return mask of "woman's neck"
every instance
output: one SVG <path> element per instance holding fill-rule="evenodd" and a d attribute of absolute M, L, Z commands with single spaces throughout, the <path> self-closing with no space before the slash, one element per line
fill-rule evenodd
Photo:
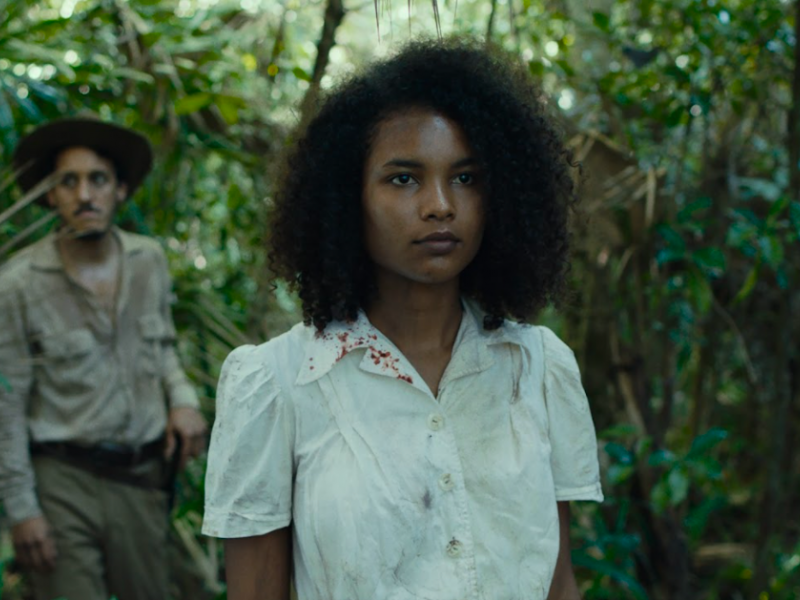
<path fill-rule="evenodd" d="M 366 311 L 367 316 L 372 324 L 385 335 L 406 355 L 423 354 L 439 351 L 445 351 L 449 353 L 453 346 L 462 318 L 462 310 L 458 282 L 449 282 L 439 285 L 422 284 L 406 280 L 402 281 L 378 281 L 378 295 Z"/>

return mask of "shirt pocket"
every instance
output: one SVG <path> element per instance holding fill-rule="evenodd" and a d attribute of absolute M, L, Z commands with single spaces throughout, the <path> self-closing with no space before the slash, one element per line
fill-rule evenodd
<path fill-rule="evenodd" d="M 154 313 L 142 316 L 138 320 L 138 328 L 142 344 L 138 362 L 139 370 L 148 375 L 158 375 L 161 371 L 164 345 L 171 342 L 174 338 L 174 332 L 168 323 L 158 314 Z"/>
<path fill-rule="evenodd" d="M 98 343 L 91 331 L 85 328 L 82 328 L 45 336 L 41 339 L 42 352 L 42 366 L 50 375 L 54 381 L 70 384 L 86 385 L 89 380 L 97 374 L 92 372 L 94 356 Z"/>

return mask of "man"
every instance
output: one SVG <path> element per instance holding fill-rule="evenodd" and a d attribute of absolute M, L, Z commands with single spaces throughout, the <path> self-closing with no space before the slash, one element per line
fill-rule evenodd
<path fill-rule="evenodd" d="M 163 600 L 168 597 L 165 549 L 168 530 L 166 479 L 177 446 L 181 465 L 204 448 L 206 428 L 192 387 L 181 368 L 174 347 L 175 333 L 170 311 L 171 285 L 164 253 L 154 240 L 119 230 L 112 224 L 118 207 L 137 189 L 151 167 L 150 143 L 140 134 L 91 117 L 78 117 L 46 123 L 21 141 L 13 157 L 21 188 L 26 192 L 48 178 L 55 184 L 42 198 L 61 217 L 58 230 L 20 252 L 0 268 L 0 491 L 18 562 L 30 572 L 36 600 L 107 600 L 113 594 L 120 600 Z"/>

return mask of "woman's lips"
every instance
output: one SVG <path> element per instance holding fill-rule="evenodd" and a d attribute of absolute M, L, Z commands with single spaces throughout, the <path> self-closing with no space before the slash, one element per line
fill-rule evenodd
<path fill-rule="evenodd" d="M 436 255 L 444 255 L 453 251 L 460 241 L 455 235 L 448 231 L 435 232 L 415 242 L 415 244 L 421 246 L 430 253 Z"/>

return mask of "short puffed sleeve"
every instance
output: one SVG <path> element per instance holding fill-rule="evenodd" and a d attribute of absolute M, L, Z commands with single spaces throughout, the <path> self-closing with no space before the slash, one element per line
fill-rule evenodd
<path fill-rule="evenodd" d="M 557 501 L 585 500 L 602 501 L 603 497 L 600 481 L 596 435 L 587 397 L 582 385 L 579 368 L 572 350 L 546 327 L 538 327 L 541 332 L 544 366 L 544 391 L 549 424 L 549 434 L 551 446 L 551 464 Z"/>
<path fill-rule="evenodd" d="M 292 512 L 294 417 L 292 405 L 285 397 L 273 372 L 269 353 L 263 345 L 238 347 L 227 358 L 223 366 L 217 392 L 216 417 L 211 436 L 205 485 L 205 509 L 202 533 L 213 537 L 234 538 L 262 535 L 290 524 Z"/>

